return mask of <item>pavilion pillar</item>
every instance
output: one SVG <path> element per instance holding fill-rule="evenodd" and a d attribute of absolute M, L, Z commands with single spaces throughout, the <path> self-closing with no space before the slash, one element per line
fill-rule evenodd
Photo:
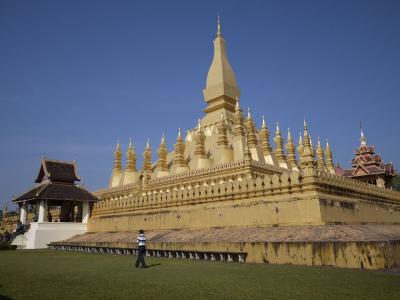
<path fill-rule="evenodd" d="M 28 203 L 26 202 L 24 202 L 21 207 L 20 214 L 20 220 L 23 225 L 25 225 L 27 220 Z"/>
<path fill-rule="evenodd" d="M 38 222 L 44 222 L 44 218 L 46 207 L 46 201 L 44 200 L 40 200 L 39 211 Z"/>
<path fill-rule="evenodd" d="M 86 202 L 82 202 L 82 223 L 87 224 L 89 219 L 89 202 L 85 201 Z"/>

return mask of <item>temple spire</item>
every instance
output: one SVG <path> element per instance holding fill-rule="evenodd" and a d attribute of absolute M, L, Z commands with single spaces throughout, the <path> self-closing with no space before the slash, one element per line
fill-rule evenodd
<path fill-rule="evenodd" d="M 362 126 L 360 126 L 360 145 L 363 146 L 367 146 L 367 140 L 364 134 Z"/>
<path fill-rule="evenodd" d="M 326 158 L 326 166 L 329 172 L 333 174 L 335 174 L 334 165 L 333 161 L 331 148 L 330 148 L 328 140 L 326 140 L 326 146 L 325 150 Z"/>
<path fill-rule="evenodd" d="M 176 142 L 174 146 L 174 157 L 171 168 L 171 173 L 174 174 L 180 173 L 189 170 L 189 168 L 185 159 L 184 155 L 185 149 L 185 145 L 183 142 L 181 135 L 181 128 L 179 128 L 177 137 Z"/>
<path fill-rule="evenodd" d="M 126 171 L 136 171 L 136 155 L 132 144 L 132 140 L 133 139 L 129 138 L 129 144 L 128 149 L 126 153 L 127 161 L 126 167 Z"/>
<path fill-rule="evenodd" d="M 149 139 L 147 139 L 147 142 L 145 150 L 143 153 L 143 158 L 142 171 L 145 172 L 150 173 L 151 171 L 151 151 Z"/>
<path fill-rule="evenodd" d="M 318 136 L 317 150 L 317 154 L 318 158 L 317 163 L 317 168 L 319 172 L 320 172 L 324 171 L 326 167 L 325 163 L 324 152 L 321 145 L 320 139 Z"/>
<path fill-rule="evenodd" d="M 222 37 L 221 30 L 220 16 L 218 12 L 217 16 L 218 20 L 217 31 L 217 37 Z"/>
<path fill-rule="evenodd" d="M 114 154 L 114 165 L 113 169 L 116 170 L 121 170 L 122 168 L 121 160 L 122 158 L 122 154 L 119 139 L 117 142 L 116 148 Z"/>
<path fill-rule="evenodd" d="M 163 132 L 160 145 L 157 151 L 158 159 L 157 164 L 158 172 L 164 172 L 168 171 L 167 164 L 167 156 L 168 152 L 165 140 L 165 136 Z"/>
<path fill-rule="evenodd" d="M 208 103 L 208 107 L 204 111 L 208 113 L 222 109 L 228 110 L 233 113 L 235 109 L 235 100 L 240 97 L 240 92 L 236 82 L 236 78 L 231 65 L 229 62 L 226 51 L 226 44 L 221 32 L 221 25 L 219 16 L 218 15 L 217 35 L 214 41 L 214 53 L 212 62 L 207 75 L 206 86 L 203 91 L 204 99 Z"/>
<path fill-rule="evenodd" d="M 248 112 L 247 119 L 245 123 L 245 124 L 247 131 L 247 142 L 250 149 L 255 148 L 257 145 L 257 130 L 255 126 L 255 124 L 252 117 L 250 108 L 248 108 Z"/>
<path fill-rule="evenodd" d="M 287 143 L 286 142 L 287 158 L 287 163 L 289 167 L 293 170 L 298 170 L 297 165 L 296 155 L 296 151 L 295 146 L 292 139 L 290 131 L 290 128 L 288 128 Z"/>
<path fill-rule="evenodd" d="M 282 167 L 287 168 L 286 159 L 283 148 L 283 145 L 284 141 L 281 135 L 280 127 L 278 121 L 276 124 L 276 130 L 274 139 L 275 145 L 275 155 L 280 167 Z"/>

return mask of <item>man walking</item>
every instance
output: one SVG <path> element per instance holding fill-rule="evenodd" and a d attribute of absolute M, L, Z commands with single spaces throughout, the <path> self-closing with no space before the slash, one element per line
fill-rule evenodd
<path fill-rule="evenodd" d="M 138 247 L 138 256 L 135 265 L 137 269 L 141 263 L 141 265 L 142 268 L 146 268 L 145 259 L 144 261 L 144 256 L 146 253 L 146 247 L 145 249 L 146 242 L 146 238 L 144 234 L 144 232 L 141 228 L 141 230 L 139 230 L 139 235 L 137 239 Z"/>

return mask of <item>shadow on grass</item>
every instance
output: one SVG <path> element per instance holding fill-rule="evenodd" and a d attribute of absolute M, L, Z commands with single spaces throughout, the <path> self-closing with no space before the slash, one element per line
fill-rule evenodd
<path fill-rule="evenodd" d="M 6 300 L 13 300 L 13 298 L 6 296 L 5 296 L 0 293 L 0 299 L 3 300 L 3 299 Z M 0 289 L 1 288 L 4 286 L 0 285 Z"/>
<path fill-rule="evenodd" d="M 151 264 L 147 265 L 147 268 L 155 267 L 156 266 L 161 265 L 161 263 L 153 263 L 155 264 Z"/>

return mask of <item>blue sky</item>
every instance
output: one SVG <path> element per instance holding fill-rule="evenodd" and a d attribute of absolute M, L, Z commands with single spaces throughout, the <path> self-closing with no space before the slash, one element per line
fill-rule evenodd
<path fill-rule="evenodd" d="M 259 124 L 264 113 L 271 130 L 277 120 L 283 129 L 289 127 L 296 138 L 306 116 L 313 137 L 329 138 L 335 161 L 348 166 L 359 137 L 359 122 L 362 121 L 369 143 L 374 144 L 384 160 L 400 166 L 399 116 L 400 106 L 400 1 L 133 1 L 5 1 L 0 1 L 0 171 L 0 205 L 32 186 L 42 155 L 57 159 L 76 160 L 85 186 L 92 191 L 106 186 L 111 172 L 115 142 L 120 138 L 124 153 L 129 136 L 133 138 L 137 153 L 143 151 L 148 136 L 155 151 L 164 130 L 170 150 L 175 139 L 178 127 L 185 129 L 193 127 L 206 105 L 201 94 L 212 57 L 212 42 L 216 32 L 216 14 L 221 13 L 222 31 L 227 43 L 229 59 L 234 69 L 241 92 L 242 107 L 250 106 Z"/>

